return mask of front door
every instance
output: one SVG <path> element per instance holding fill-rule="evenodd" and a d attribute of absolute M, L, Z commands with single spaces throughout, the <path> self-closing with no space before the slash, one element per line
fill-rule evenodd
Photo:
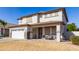
<path fill-rule="evenodd" d="M 42 37 L 42 28 L 40 28 L 42 27 L 38 28 L 38 38 L 41 39 Z"/>

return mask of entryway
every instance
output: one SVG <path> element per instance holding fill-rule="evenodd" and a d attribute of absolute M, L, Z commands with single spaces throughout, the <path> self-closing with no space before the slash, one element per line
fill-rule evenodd
<path fill-rule="evenodd" d="M 38 28 L 38 38 L 41 39 L 42 37 L 42 27 Z"/>

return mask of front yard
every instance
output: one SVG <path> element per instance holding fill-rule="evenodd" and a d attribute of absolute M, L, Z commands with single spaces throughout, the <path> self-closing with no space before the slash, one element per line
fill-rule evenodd
<path fill-rule="evenodd" d="M 0 40 L 0 50 L 3 51 L 70 51 L 79 50 L 79 46 L 75 45 L 74 45 L 70 42 L 57 42 L 53 40 L 41 40 L 43 39 L 39 40 L 35 39 L 33 40 Z"/>

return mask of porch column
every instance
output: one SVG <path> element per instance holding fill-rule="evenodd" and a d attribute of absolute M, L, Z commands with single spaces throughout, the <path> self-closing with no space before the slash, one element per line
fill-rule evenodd
<path fill-rule="evenodd" d="M 27 26 L 24 30 L 24 39 L 28 39 L 27 36 L 28 28 Z"/>
<path fill-rule="evenodd" d="M 56 25 L 56 41 L 59 42 L 61 41 L 61 37 L 60 39 L 61 35 L 61 25 Z"/>
<path fill-rule="evenodd" d="M 45 27 L 43 27 L 42 30 L 42 36 L 45 35 Z"/>
<path fill-rule="evenodd" d="M 9 33 L 9 37 L 11 38 L 12 37 L 12 33 L 10 28 Z"/>
<path fill-rule="evenodd" d="M 30 32 L 31 30 L 30 35 L 30 39 L 33 39 L 33 30 L 34 29 L 30 28 Z"/>

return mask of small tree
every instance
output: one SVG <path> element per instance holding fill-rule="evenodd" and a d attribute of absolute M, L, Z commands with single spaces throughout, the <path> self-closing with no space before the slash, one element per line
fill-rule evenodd
<path fill-rule="evenodd" d="M 7 24 L 8 23 L 0 19 L 0 23 L 2 24 L 3 28 L 3 36 L 5 36 L 5 27 Z"/>
<path fill-rule="evenodd" d="M 67 25 L 67 30 L 70 31 L 75 31 L 76 29 L 76 25 L 73 23 Z"/>

